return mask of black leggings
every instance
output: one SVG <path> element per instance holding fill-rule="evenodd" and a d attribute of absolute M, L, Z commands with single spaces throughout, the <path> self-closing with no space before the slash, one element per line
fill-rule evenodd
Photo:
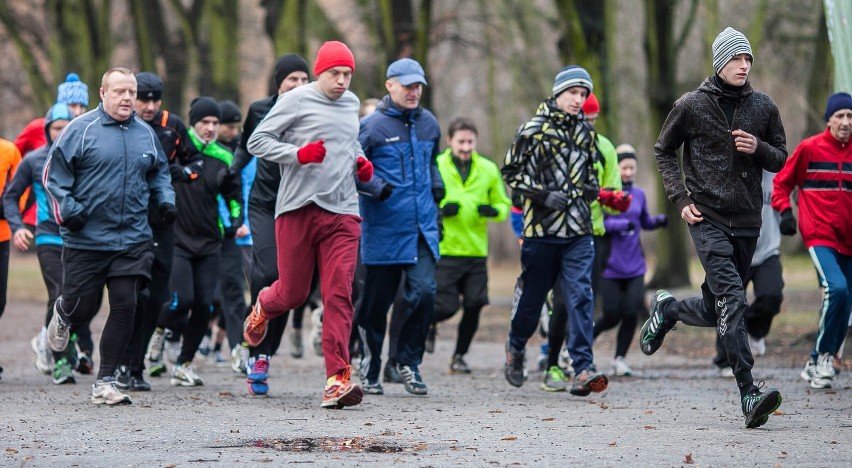
<path fill-rule="evenodd" d="M 10 244 L 10 240 L 0 242 L 0 316 L 1 318 L 6 308 L 7 298 L 8 272 L 9 266 Z"/>
<path fill-rule="evenodd" d="M 102 332 L 100 344 L 101 361 L 97 378 L 112 377 L 114 372 L 132 334 L 134 313 L 139 293 L 146 281 L 143 276 L 119 276 L 107 278 L 106 282 L 110 311 Z M 67 298 L 63 296 L 57 299 L 59 305 L 57 308 L 62 317 L 74 327 L 89 323 L 98 311 L 101 302 L 102 292 L 98 291 L 74 298 Z"/>
<path fill-rule="evenodd" d="M 61 291 L 63 269 L 61 260 L 62 250 L 62 245 L 45 244 L 37 246 L 37 256 L 44 283 L 47 289 L 48 297 L 44 326 L 48 326 L 53 314 L 54 303 L 59 296 Z M 94 351 L 94 346 L 89 323 L 78 325 L 72 325 L 71 332 L 77 334 L 77 345 L 82 352 L 90 354 Z M 99 292 L 98 303 L 95 309 L 99 309 L 102 299 L 102 293 Z M 53 352 L 55 358 L 60 358 L 64 354 Z"/>
<path fill-rule="evenodd" d="M 599 288 L 603 312 L 601 319 L 594 324 L 593 335 L 596 339 L 602 332 L 610 329 L 621 323 L 617 336 L 615 356 L 625 357 L 635 332 L 639 312 L 644 306 L 644 276 L 638 276 L 633 278 L 623 279 L 612 279 L 602 278 L 599 283 Z"/>

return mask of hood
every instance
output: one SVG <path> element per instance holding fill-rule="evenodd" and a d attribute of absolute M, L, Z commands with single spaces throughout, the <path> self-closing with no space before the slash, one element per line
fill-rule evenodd
<path fill-rule="evenodd" d="M 69 121 L 73 119 L 73 115 L 68 107 L 66 103 L 55 103 L 48 111 L 45 116 L 44 125 L 45 136 L 49 146 L 53 143 L 48 130 L 49 126 L 54 122 L 58 120 L 65 120 Z"/>
<path fill-rule="evenodd" d="M 741 101 L 748 97 L 753 91 L 750 82 L 748 79 L 741 89 L 737 91 L 726 89 L 718 85 L 714 76 L 708 76 L 701 84 L 698 88 L 698 91 L 704 92 L 712 95 L 718 99 L 725 98 Z"/>

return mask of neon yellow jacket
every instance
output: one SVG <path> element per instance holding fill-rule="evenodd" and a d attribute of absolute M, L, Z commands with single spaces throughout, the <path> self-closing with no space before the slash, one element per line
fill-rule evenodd
<path fill-rule="evenodd" d="M 604 159 L 603 163 L 599 160 L 594 163 L 597 172 L 600 188 L 611 188 L 614 190 L 622 190 L 622 185 L 618 162 L 616 149 L 610 140 L 601 134 L 596 134 L 596 141 L 599 153 Z M 593 201 L 590 206 L 592 216 L 593 232 L 595 236 L 603 236 L 605 232 L 602 209 L 611 214 L 616 214 L 620 212 L 602 206 L 598 201 Z"/>
<path fill-rule="evenodd" d="M 445 187 L 446 194 L 440 205 L 459 203 L 458 215 L 443 218 L 443 239 L 439 245 L 440 256 L 487 257 L 488 245 L 487 224 L 489 220 L 500 222 L 506 219 L 512 204 L 506 193 L 501 173 L 497 164 L 473 151 L 470 173 L 464 183 L 452 159 L 451 150 L 448 148 L 437 157 L 437 165 Z M 498 211 L 497 217 L 490 218 L 479 216 L 478 205 L 490 205 Z"/>

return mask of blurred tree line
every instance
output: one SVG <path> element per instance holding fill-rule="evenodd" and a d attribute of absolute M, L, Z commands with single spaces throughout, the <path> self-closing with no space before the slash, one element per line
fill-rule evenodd
<path fill-rule="evenodd" d="M 272 46 L 273 56 L 296 52 L 312 62 L 314 50 L 325 40 L 341 39 L 352 45 L 359 63 L 352 90 L 362 98 L 383 96 L 385 65 L 400 57 L 413 57 L 424 65 L 430 81 L 422 104 L 430 109 L 436 104 L 458 111 L 466 106 L 452 98 L 456 89 L 476 89 L 481 113 L 480 144 L 499 162 L 517 126 L 549 92 L 554 72 L 567 63 L 578 63 L 590 71 L 603 109 L 596 128 L 618 144 L 623 133 L 637 142 L 653 141 L 674 100 L 712 72 L 710 47 L 717 32 L 729 24 L 743 31 L 751 41 L 759 71 L 770 54 L 785 55 L 785 47 L 795 47 L 797 56 L 809 57 L 810 63 L 787 64 L 804 70 L 802 99 L 806 101 L 805 135 L 819 132 L 821 108 L 831 88 L 831 58 L 822 3 L 818 0 L 791 3 L 780 0 L 645 0 L 641 3 L 624 0 L 543 0 L 531 3 L 508 0 L 468 0 L 456 2 L 421 0 L 47 0 L 26 1 L 0 0 L 0 26 L 18 52 L 20 66 L 29 83 L 33 109 L 46 109 L 55 99 L 56 86 L 68 71 L 76 71 L 89 86 L 94 103 L 101 75 L 113 62 L 116 46 L 130 41 L 135 46 L 135 69 L 156 71 L 167 82 L 164 99 L 174 111 L 184 111 L 190 92 L 249 104 L 241 98 L 242 42 L 262 34 Z M 659 236 L 654 285 L 681 286 L 688 284 L 689 245 L 683 223 L 671 223 Z M 641 96 L 643 123 L 626 118 L 612 106 L 626 95 Z M 241 31 L 239 18 L 249 8 L 260 9 L 263 19 L 257 31 Z M 657 209 L 678 220 L 678 215 L 654 176 Z M 496 244 L 495 257 L 514 255 L 513 241 L 505 235 Z M 627 66 L 641 69 L 641 80 L 625 80 Z M 641 42 L 642 56 L 626 56 L 622 50 Z M 433 102 L 439 90 L 450 104 Z M 800 136 L 787 136 L 790 152 Z M 632 39 L 624 39 L 629 28 L 638 28 Z M 652 174 L 656 165 L 649 162 L 645 170 Z M 459 73 L 459 67 L 472 67 L 471 72 Z"/>

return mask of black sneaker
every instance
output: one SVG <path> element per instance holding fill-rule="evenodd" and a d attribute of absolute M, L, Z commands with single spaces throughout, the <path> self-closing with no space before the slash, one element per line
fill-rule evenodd
<path fill-rule="evenodd" d="M 395 360 L 391 360 L 389 359 L 386 363 L 384 367 L 384 379 L 383 379 L 385 383 L 404 383 L 404 379 L 400 374 L 397 367 Z"/>
<path fill-rule="evenodd" d="M 763 384 L 761 380 L 759 386 L 750 391 L 742 400 L 742 410 L 745 417 L 745 424 L 747 428 L 756 428 L 765 424 L 768 420 L 769 416 L 777 410 L 780 406 L 782 401 L 782 397 L 779 391 L 774 388 L 769 388 L 764 392 L 759 391 Z"/>
<path fill-rule="evenodd" d="M 132 379 L 129 368 L 125 365 L 119 365 L 114 374 L 115 378 L 115 386 L 122 390 L 126 390 L 130 389 L 132 383 Z"/>
<path fill-rule="evenodd" d="M 452 357 L 450 362 L 449 371 L 452 374 L 470 374 L 471 370 L 468 365 L 463 358 L 463 355 L 457 354 Z"/>
<path fill-rule="evenodd" d="M 94 364 L 91 352 L 81 352 L 78 356 L 76 371 L 81 374 L 85 374 L 87 375 L 92 373 L 94 366 Z"/>
<path fill-rule="evenodd" d="M 425 351 L 428 353 L 434 353 L 436 337 L 437 333 L 437 325 L 433 323 L 430 326 L 428 330 L 426 339 L 425 344 Z"/>
<path fill-rule="evenodd" d="M 151 391 L 151 385 L 144 380 L 143 376 L 139 375 L 131 376 L 129 390 L 134 391 Z"/>
<path fill-rule="evenodd" d="M 418 369 L 405 365 L 397 364 L 396 368 L 400 376 L 402 377 L 406 392 L 416 395 L 427 395 L 428 390 L 419 373 Z"/>
<path fill-rule="evenodd" d="M 506 361 L 504 365 L 504 375 L 509 384 L 520 388 L 526 380 L 528 375 L 525 363 L 525 350 L 517 351 L 511 347 L 509 340 L 507 340 L 505 345 L 506 355 Z"/>
<path fill-rule="evenodd" d="M 658 290 L 653 297 L 650 304 L 651 309 L 649 318 L 643 325 L 640 332 L 640 347 L 643 353 L 647 355 L 652 355 L 659 349 L 663 342 L 664 336 L 673 328 L 676 323 L 675 321 L 666 320 L 662 311 L 662 306 L 667 303 L 675 301 L 674 297 L 667 291 L 662 290 Z"/>

